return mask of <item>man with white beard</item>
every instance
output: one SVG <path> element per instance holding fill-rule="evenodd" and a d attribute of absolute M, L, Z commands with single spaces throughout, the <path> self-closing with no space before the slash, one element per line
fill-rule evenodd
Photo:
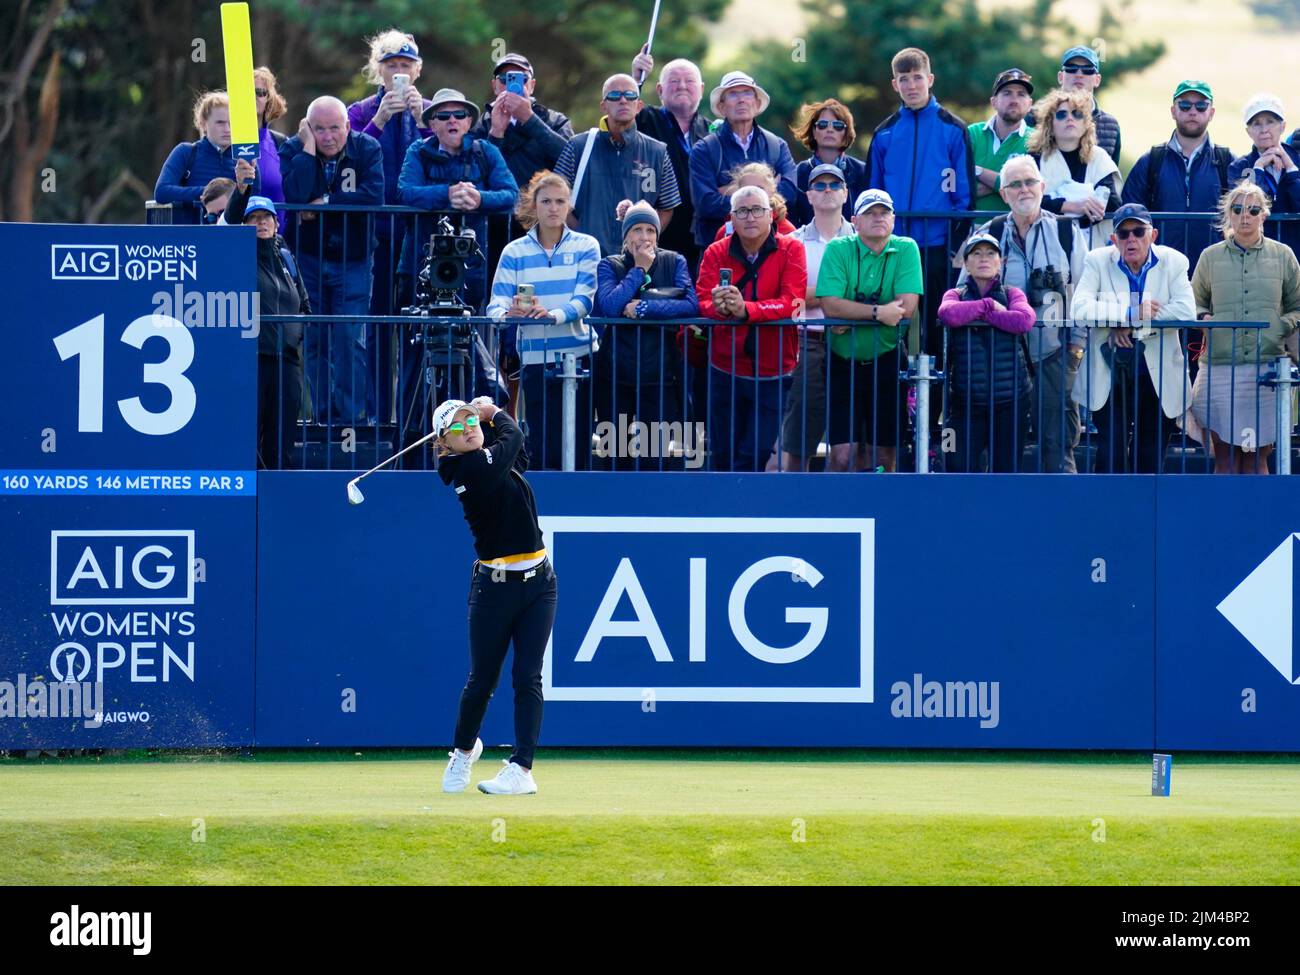
<path fill-rule="evenodd" d="M 1057 217 L 1042 209 L 1044 183 L 1035 160 L 1026 154 L 1009 158 L 1000 171 L 1000 194 L 1011 211 L 978 229 L 1000 241 L 1004 262 L 1001 282 L 1025 291 L 1039 322 L 1028 336 L 1030 357 L 1036 374 L 1031 409 L 1040 450 L 1040 464 L 1032 468 L 1047 473 L 1077 473 L 1073 450 L 1079 439 L 1080 416 L 1072 391 L 1086 345 L 1086 329 L 1049 325 L 1069 320 L 1069 294 L 1080 276 L 1088 249 L 1087 240 L 1075 221 Z M 964 284 L 964 271 L 958 285 Z"/>

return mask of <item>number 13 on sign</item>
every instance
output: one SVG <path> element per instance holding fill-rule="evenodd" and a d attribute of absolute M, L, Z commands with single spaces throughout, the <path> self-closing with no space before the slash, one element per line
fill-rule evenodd
<path fill-rule="evenodd" d="M 158 337 L 168 342 L 168 356 L 161 362 L 144 364 L 142 382 L 164 386 L 170 394 L 170 405 L 160 413 L 145 408 L 139 396 L 120 399 L 116 404 L 125 422 L 139 433 L 155 436 L 169 435 L 182 429 L 193 417 L 196 407 L 196 391 L 191 381 L 184 375 L 194 359 L 194 342 L 189 330 L 172 316 L 151 314 L 138 317 L 128 324 L 119 341 L 141 350 L 149 338 Z M 63 361 L 79 356 L 78 432 L 103 433 L 105 369 L 105 317 L 101 314 L 55 337 L 54 344 Z"/>

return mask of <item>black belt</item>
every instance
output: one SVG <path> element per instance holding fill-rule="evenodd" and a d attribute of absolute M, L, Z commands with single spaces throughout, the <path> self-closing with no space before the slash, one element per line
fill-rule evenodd
<path fill-rule="evenodd" d="M 525 570 L 507 569 L 505 567 L 488 565 L 480 561 L 475 561 L 475 567 L 479 572 L 492 577 L 493 581 L 520 582 L 528 581 L 540 576 L 544 578 L 549 574 L 551 567 L 548 558 L 544 558 L 542 562 L 537 565 Z"/>

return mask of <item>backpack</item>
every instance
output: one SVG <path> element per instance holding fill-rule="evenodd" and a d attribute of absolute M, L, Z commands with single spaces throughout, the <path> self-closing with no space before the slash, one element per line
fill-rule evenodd
<path fill-rule="evenodd" d="M 1155 206 L 1155 196 L 1158 177 L 1162 169 L 1164 160 L 1169 151 L 1169 147 L 1166 143 L 1153 146 L 1148 154 L 1148 166 L 1146 172 L 1145 200 L 1150 208 Z M 1221 192 L 1227 191 L 1230 183 L 1228 172 L 1232 159 L 1232 153 L 1226 146 L 1213 146 L 1215 166 L 1219 181 Z"/>

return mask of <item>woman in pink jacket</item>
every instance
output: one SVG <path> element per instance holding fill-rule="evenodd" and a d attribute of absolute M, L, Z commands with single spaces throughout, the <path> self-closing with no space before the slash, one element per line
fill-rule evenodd
<path fill-rule="evenodd" d="M 1024 335 L 1035 325 L 1035 313 L 1022 290 L 1001 283 L 1002 257 L 997 239 L 981 232 L 968 239 L 962 249 L 965 270 L 958 287 L 945 292 L 938 313 L 939 322 L 948 330 L 949 419 L 942 443 L 947 471 L 972 472 L 986 469 L 981 455 L 988 451 L 988 470 L 995 472 L 1016 472 L 1021 466 L 1032 386 Z"/>

